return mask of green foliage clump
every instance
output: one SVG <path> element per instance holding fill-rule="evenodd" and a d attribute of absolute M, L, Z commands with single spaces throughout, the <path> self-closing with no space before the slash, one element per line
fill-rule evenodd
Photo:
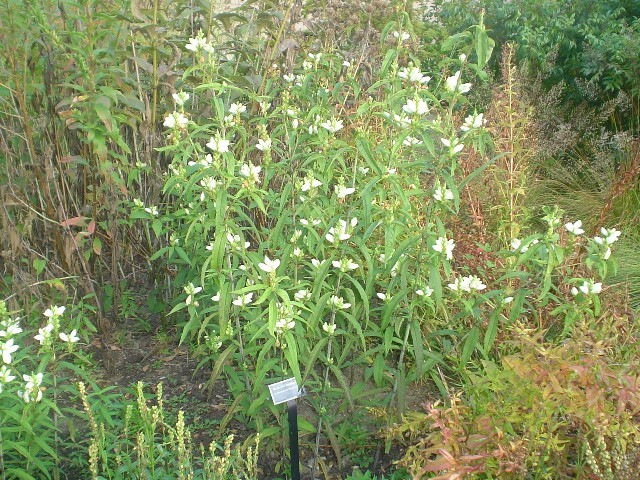
<path fill-rule="evenodd" d="M 162 384 L 157 384 L 155 396 L 150 398 L 145 394 L 142 382 L 137 383 L 133 400 L 123 402 L 122 415 L 112 420 L 110 425 L 106 425 L 99 416 L 102 401 L 99 394 L 90 394 L 83 382 L 78 385 L 79 397 L 83 404 L 85 416 L 90 432 L 87 461 L 88 478 L 94 479 L 162 478 L 216 480 L 236 479 L 257 480 L 259 436 L 241 448 L 232 449 L 234 435 L 228 435 L 222 447 L 213 441 L 207 449 L 202 444 L 197 452 L 193 444 L 190 433 L 185 423 L 184 412 L 179 411 L 175 423 L 170 423 L 166 417 Z"/>
<path fill-rule="evenodd" d="M 408 468 L 414 478 L 449 478 L 450 474 L 471 475 L 475 478 L 538 478 L 543 479 L 588 478 L 591 473 L 599 478 L 618 479 L 632 478 L 639 466 L 640 438 L 637 403 L 640 396 L 637 380 L 638 371 L 633 359 L 637 352 L 637 338 L 630 347 L 631 357 L 620 356 L 619 336 L 614 330 L 629 328 L 623 318 L 605 320 L 601 325 L 603 332 L 594 333 L 590 328 L 577 329 L 573 338 L 561 345 L 550 344 L 531 329 L 514 326 L 510 345 L 517 353 L 503 356 L 500 363 L 486 362 L 471 374 L 461 395 L 450 398 L 446 406 L 430 402 L 425 405 L 424 411 L 410 414 L 388 431 L 390 437 L 403 441 L 409 439 L 407 452 L 400 463 Z"/>
<path fill-rule="evenodd" d="M 438 2 L 441 9 L 441 19 L 450 29 L 457 30 L 471 24 L 473 16 L 484 10 L 487 25 L 500 48 L 508 42 L 516 43 L 516 56 L 519 64 L 526 63 L 532 70 L 532 76 L 540 75 L 546 88 L 561 83 L 566 85 L 566 98 L 575 101 L 585 100 L 601 104 L 622 90 L 635 97 L 640 93 L 640 88 L 637 59 L 640 55 L 640 22 L 637 5 L 627 0 L 610 0 L 594 2 L 587 0 L 525 0 L 509 2 L 482 1 L 452 2 L 445 1 Z M 586 98 L 584 91 L 579 85 L 580 79 L 584 81 L 602 92 L 597 98 Z"/>

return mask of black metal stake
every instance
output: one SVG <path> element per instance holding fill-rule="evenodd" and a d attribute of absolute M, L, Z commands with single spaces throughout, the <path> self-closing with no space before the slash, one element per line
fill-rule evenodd
<path fill-rule="evenodd" d="M 299 452 L 298 435 L 297 408 L 297 403 L 295 399 L 287 401 L 288 411 L 289 433 L 289 443 L 291 466 L 291 480 L 300 480 Z"/>

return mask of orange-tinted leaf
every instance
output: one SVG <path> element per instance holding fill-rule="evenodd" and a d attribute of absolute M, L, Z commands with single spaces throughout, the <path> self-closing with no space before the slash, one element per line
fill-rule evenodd
<path fill-rule="evenodd" d="M 64 220 L 59 224 L 64 227 L 71 226 L 82 226 L 86 225 L 86 223 L 87 217 L 80 216 L 76 217 L 75 217 Z"/>

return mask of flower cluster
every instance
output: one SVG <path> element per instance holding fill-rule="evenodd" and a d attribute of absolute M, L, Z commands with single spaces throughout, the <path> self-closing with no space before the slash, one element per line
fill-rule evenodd
<path fill-rule="evenodd" d="M 188 283 L 184 288 L 184 292 L 188 295 L 185 301 L 186 305 L 192 305 L 196 307 L 200 304 L 193 298 L 196 294 L 202 291 L 202 287 L 198 286 L 199 287 L 194 287 L 193 283 Z"/>
<path fill-rule="evenodd" d="M 602 289 L 602 283 L 596 282 L 592 279 L 588 279 L 583 281 L 581 285 L 577 287 L 572 287 L 571 292 L 574 296 L 580 293 L 585 295 L 589 295 L 601 293 Z"/>
<path fill-rule="evenodd" d="M 291 330 L 295 327 L 294 313 L 293 308 L 289 305 L 279 305 L 277 309 L 278 313 L 278 319 L 275 325 L 275 333 L 278 337 L 283 335 L 286 331 Z"/>
<path fill-rule="evenodd" d="M 196 38 L 189 38 L 189 40 L 185 47 L 188 50 L 197 53 L 204 52 L 210 54 L 214 52 L 214 48 L 212 44 L 208 43 L 206 39 L 200 31 Z"/>
<path fill-rule="evenodd" d="M 328 232 L 325 236 L 326 240 L 334 245 L 341 241 L 347 240 L 351 237 L 352 229 L 356 226 L 358 222 L 357 218 L 352 218 L 349 224 L 343 219 L 338 220 L 337 224 L 330 228 Z"/>
<path fill-rule="evenodd" d="M 215 137 L 211 137 L 209 142 L 205 145 L 210 149 L 215 152 L 221 153 L 225 153 L 229 151 L 230 141 L 221 137 L 220 135 Z"/>
<path fill-rule="evenodd" d="M 402 79 L 415 84 L 422 85 L 426 85 L 432 78 L 424 75 L 418 67 L 413 66 L 411 67 L 404 67 L 399 70 L 397 76 Z"/>
<path fill-rule="evenodd" d="M 163 123 L 163 126 L 169 129 L 173 129 L 184 130 L 188 123 L 188 119 L 185 114 L 180 112 L 174 111 L 166 116 Z"/>
<path fill-rule="evenodd" d="M 249 186 L 253 186 L 260 183 L 260 174 L 262 167 L 258 165 L 254 165 L 250 162 L 247 164 L 243 164 L 240 169 L 240 175 L 248 179 Z"/>
<path fill-rule="evenodd" d="M 457 71 L 454 75 L 447 78 L 445 83 L 446 87 L 450 92 L 463 94 L 469 92 L 471 88 L 472 84 L 470 83 L 461 83 L 460 80 L 461 72 Z"/>
<path fill-rule="evenodd" d="M 332 295 L 329 299 L 328 302 L 329 306 L 330 306 L 336 309 L 347 309 L 352 306 L 351 305 L 350 303 L 345 302 L 343 298 L 336 295 Z"/>
<path fill-rule="evenodd" d="M 23 375 L 23 379 L 25 382 L 24 391 L 18 392 L 18 395 L 22 398 L 25 403 L 38 402 L 42 399 L 42 395 L 43 389 L 41 386 L 43 379 L 43 373 L 36 373 L 38 374 Z"/>
<path fill-rule="evenodd" d="M 463 124 L 460 128 L 460 130 L 465 131 L 469 131 L 473 129 L 478 129 L 482 127 L 486 124 L 486 120 L 483 113 L 475 113 L 466 117 Z"/>
<path fill-rule="evenodd" d="M 455 243 L 453 239 L 447 239 L 445 235 L 445 237 L 439 237 L 436 241 L 432 247 L 434 251 L 444 254 L 448 260 L 451 260 L 453 257 L 452 253 L 455 246 Z"/>
<path fill-rule="evenodd" d="M 458 277 L 456 278 L 453 283 L 448 284 L 448 288 L 452 290 L 452 291 L 465 292 L 469 293 L 473 290 L 478 291 L 484 290 L 486 286 L 476 275 L 470 275 L 472 276 Z"/>

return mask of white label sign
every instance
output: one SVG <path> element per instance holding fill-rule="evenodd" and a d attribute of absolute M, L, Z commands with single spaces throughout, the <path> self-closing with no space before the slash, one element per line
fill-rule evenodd
<path fill-rule="evenodd" d="M 295 378 L 291 378 L 268 385 L 273 402 L 275 405 L 289 401 L 298 398 L 300 394 L 297 383 Z"/>

